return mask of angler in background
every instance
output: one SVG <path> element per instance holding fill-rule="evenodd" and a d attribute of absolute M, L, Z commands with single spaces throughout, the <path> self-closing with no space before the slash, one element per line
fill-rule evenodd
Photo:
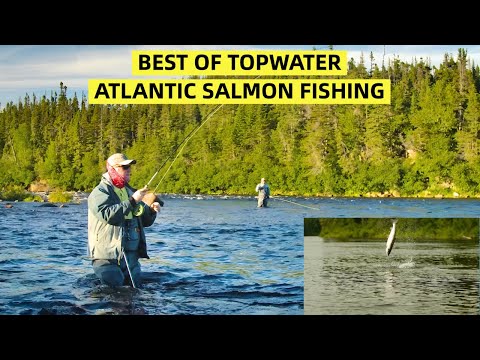
<path fill-rule="evenodd" d="M 257 207 L 267 207 L 268 204 L 268 200 L 270 196 L 270 190 L 269 186 L 266 182 L 265 178 L 261 178 L 261 182 L 257 185 L 255 191 L 258 192 L 258 203 Z"/>
<path fill-rule="evenodd" d="M 135 189 L 129 185 L 131 171 L 131 167 L 137 160 L 129 159 L 125 154 L 117 153 L 110 156 L 106 163 L 106 171 L 102 176 L 100 181 L 90 194 L 88 198 L 88 254 L 92 260 L 93 270 L 104 285 L 114 286 L 131 285 L 135 287 L 141 283 L 141 271 L 140 258 L 148 258 L 146 240 L 144 228 L 153 224 L 160 209 L 160 205 L 157 201 L 149 205 L 142 201 L 147 192 L 146 187 L 139 190 Z"/>

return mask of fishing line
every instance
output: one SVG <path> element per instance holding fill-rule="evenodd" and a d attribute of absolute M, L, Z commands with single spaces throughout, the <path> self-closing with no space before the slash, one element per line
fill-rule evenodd
<path fill-rule="evenodd" d="M 150 184 L 174 153 L 180 148 L 176 156 L 170 165 L 157 185 L 153 191 L 154 194 L 155 192 L 171 168 L 178 157 L 181 153 L 188 142 L 195 134 L 209 119 L 209 118 L 226 104 L 220 104 L 210 113 L 209 113 L 205 119 L 198 127 L 191 131 L 189 135 L 187 135 L 181 143 L 175 148 L 162 165 L 152 177 L 149 181 L 145 187 L 148 187 Z M 257 79 L 262 75 L 258 75 L 255 79 Z"/>
<path fill-rule="evenodd" d="M 183 145 L 180 149 L 161 179 L 153 191 L 154 194 L 155 192 L 173 165 L 176 160 L 179 156 L 188 142 L 195 134 L 207 121 L 214 114 L 222 107 L 226 104 L 222 104 L 218 106 L 217 106 L 196 129 L 189 134 L 179 145 L 175 150 L 176 151 L 183 143 Z M 157 175 L 161 168 L 155 174 L 149 182 L 150 183 L 156 175 Z M 166 162 L 162 165 L 162 167 L 164 166 Z M 170 157 L 166 159 L 168 160 L 171 157 L 169 156 Z"/>
<path fill-rule="evenodd" d="M 154 193 L 162 182 L 165 177 L 166 176 L 176 160 L 182 152 L 188 142 L 202 126 L 206 123 L 208 119 L 216 113 L 219 109 L 226 104 L 221 104 L 214 109 L 199 126 L 190 133 L 177 147 L 175 151 L 181 146 L 181 147 L 176 156 L 173 160 L 170 165 L 167 169 L 157 185 L 153 191 Z M 302 206 L 311 209 L 316 210 L 320 210 L 320 209 L 301 204 L 291 201 L 274 197 L 269 197 L 273 199 L 286 202 L 291 203 L 298 206 Z M 147 185 L 152 181 L 161 169 L 166 163 L 165 161 L 161 168 L 156 172 Z M 167 162 L 170 157 L 167 158 Z"/>
<path fill-rule="evenodd" d="M 168 161 L 184 142 L 192 137 L 194 133 L 198 131 L 198 130 L 208 119 L 212 114 L 213 116 L 213 112 L 208 115 L 206 120 L 199 126 L 191 131 L 182 141 L 181 143 L 177 145 L 175 149 L 174 148 L 163 163 L 154 174 L 145 186 L 146 187 L 148 187 L 153 180 L 158 174 L 163 167 L 165 166 Z M 224 105 L 225 104 L 221 104 L 217 109 L 214 109 L 214 111 L 217 111 L 220 107 Z M 158 186 L 158 184 L 154 191 L 154 193 Z"/>
<path fill-rule="evenodd" d="M 294 204 L 294 205 L 301 206 L 311 209 L 316 210 L 321 210 L 320 208 L 316 208 L 305 205 L 291 201 L 283 199 L 282 199 L 275 197 L 270 197 L 271 199 L 276 200 L 282 201 Z"/>
<path fill-rule="evenodd" d="M 122 253 L 125 261 L 128 273 L 130 277 L 130 278 L 133 288 L 137 288 L 136 287 L 130 268 L 127 258 L 127 257 L 123 249 L 122 248 Z M 132 300 L 132 306 L 133 304 L 133 298 Z"/>
<path fill-rule="evenodd" d="M 162 182 L 177 159 L 184 149 L 188 142 L 199 130 L 209 119 L 212 116 L 226 104 L 219 105 L 209 113 L 203 122 L 196 128 L 189 133 L 178 146 L 174 149 L 161 166 L 152 177 L 146 185 L 147 188 L 149 185 L 158 174 L 162 168 L 163 168 L 174 153 L 179 149 L 180 149 L 175 157 L 167 169 L 157 185 L 152 192 L 154 193 Z M 299 206 L 315 210 L 321 210 L 318 208 L 316 208 L 291 201 L 275 197 L 269 197 L 272 199 L 287 202 Z"/>

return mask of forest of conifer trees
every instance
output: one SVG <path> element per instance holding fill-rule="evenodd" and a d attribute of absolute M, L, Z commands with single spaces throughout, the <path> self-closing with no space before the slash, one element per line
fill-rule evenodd
<path fill-rule="evenodd" d="M 326 240 L 345 241 L 352 241 L 358 240 L 363 241 L 367 239 L 385 242 L 392 226 L 392 219 L 374 218 L 304 218 L 304 236 L 319 236 Z M 472 240 L 478 242 L 479 234 L 479 220 L 476 218 L 402 218 L 397 221 L 397 230 L 401 237 L 410 241 L 453 240 Z"/>
<path fill-rule="evenodd" d="M 60 82 L 60 89 L 49 97 L 28 94 L 16 104 L 8 102 L 0 112 L 0 192 L 14 188 L 31 189 L 31 184 L 44 183 L 51 189 L 89 192 L 98 182 L 105 168 L 105 161 L 113 152 L 123 152 L 138 161 L 132 173 L 132 186 L 145 185 L 164 162 L 169 160 L 150 186 L 158 193 L 252 195 L 260 177 L 268 177 L 273 195 L 328 196 L 381 196 L 424 197 L 443 196 L 480 197 L 480 128 L 479 67 L 471 62 L 465 50 L 459 48 L 456 56 L 446 54 L 438 68 L 423 59 L 415 59 L 408 63 L 396 59 L 386 64 L 370 55 L 372 66 L 367 69 L 363 58 L 357 63 L 350 59 L 347 78 L 382 78 L 392 80 L 391 105 L 224 105 L 213 115 L 186 145 L 160 184 L 163 173 L 178 153 L 179 146 L 204 120 L 216 105 L 87 105 L 86 95 L 68 94 L 67 86 Z"/>

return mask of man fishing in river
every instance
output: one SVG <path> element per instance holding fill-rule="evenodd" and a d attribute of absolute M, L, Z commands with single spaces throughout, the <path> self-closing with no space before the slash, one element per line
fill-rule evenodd
<path fill-rule="evenodd" d="M 257 207 L 267 207 L 268 203 L 268 200 L 270 196 L 270 190 L 269 186 L 266 182 L 266 178 L 261 178 L 261 179 L 260 183 L 256 185 L 255 191 L 258 192 L 257 205 Z"/>
<path fill-rule="evenodd" d="M 136 288 L 141 282 L 141 271 L 140 258 L 148 258 L 146 240 L 144 228 L 153 224 L 160 209 L 160 203 L 156 201 L 149 206 L 143 200 L 147 192 L 147 187 L 137 190 L 129 185 L 131 167 L 137 160 L 129 159 L 125 154 L 117 153 L 110 156 L 106 163 L 106 171 L 102 176 L 99 183 L 88 196 L 88 252 L 92 262 L 94 272 L 104 285 L 114 286 L 131 285 Z"/>

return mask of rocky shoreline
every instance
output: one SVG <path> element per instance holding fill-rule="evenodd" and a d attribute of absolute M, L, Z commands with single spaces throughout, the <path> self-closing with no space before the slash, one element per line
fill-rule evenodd
<path fill-rule="evenodd" d="M 51 192 L 45 191 L 31 192 L 33 191 L 27 191 L 26 194 L 29 195 L 34 198 L 33 202 L 42 202 L 49 203 L 50 201 L 50 196 Z M 76 203 L 80 203 L 87 200 L 89 193 L 83 192 L 65 192 L 65 193 L 70 195 L 71 196 L 71 200 L 65 202 Z M 17 202 L 20 200 L 4 200 L 0 198 L 0 202 Z M 42 200 L 37 200 L 37 199 L 41 199 Z"/>
<path fill-rule="evenodd" d="M 73 197 L 72 198 L 71 202 L 77 203 L 79 202 L 86 201 L 88 197 L 89 193 L 83 192 L 65 192 L 65 193 L 69 194 Z M 49 202 L 49 198 L 50 192 L 31 192 L 32 195 L 36 195 L 40 196 L 43 200 L 45 202 Z"/>

